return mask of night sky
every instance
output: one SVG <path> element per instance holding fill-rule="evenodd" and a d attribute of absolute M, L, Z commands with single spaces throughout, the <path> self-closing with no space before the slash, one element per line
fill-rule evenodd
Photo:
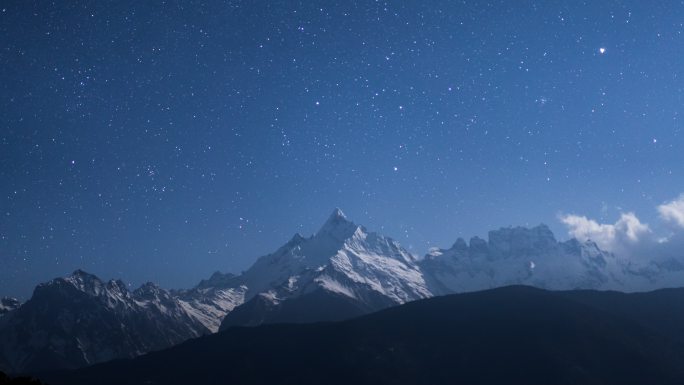
<path fill-rule="evenodd" d="M 339 206 L 354 221 L 396 239 L 418 256 L 433 246 L 448 247 L 460 236 L 485 235 L 488 230 L 511 225 L 548 224 L 561 240 L 570 236 L 562 218 L 571 213 L 610 225 L 630 211 L 657 234 L 665 221 L 656 207 L 684 193 L 684 136 L 680 112 L 684 111 L 684 4 L 675 2 L 619 1 L 339 1 L 78 1 L 2 1 L 0 4 L 0 294 L 27 298 L 36 283 L 82 268 L 106 278 L 120 277 L 134 286 L 151 279 L 166 287 L 190 287 L 216 270 L 239 272 L 298 232 L 308 236 Z"/>

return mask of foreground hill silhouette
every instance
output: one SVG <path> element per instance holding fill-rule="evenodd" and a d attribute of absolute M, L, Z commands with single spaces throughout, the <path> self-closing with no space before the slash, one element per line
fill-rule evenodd
<path fill-rule="evenodd" d="M 120 360 L 75 371 L 44 374 L 41 378 L 50 384 L 190 384 L 439 384 L 452 383 L 475 384 L 667 384 L 684 383 L 684 352 L 682 326 L 684 290 L 664 290 L 642 294 L 605 293 L 589 291 L 551 292 L 520 285 L 480 292 L 439 297 L 413 302 L 348 321 L 310 324 L 272 324 L 252 328 L 233 327 L 217 334 L 198 338 L 169 349 L 128 360 Z"/>
<path fill-rule="evenodd" d="M 0 371 L 0 385 L 44 385 L 39 381 L 30 377 L 18 377 L 12 378 L 8 376 L 3 372 Z"/>

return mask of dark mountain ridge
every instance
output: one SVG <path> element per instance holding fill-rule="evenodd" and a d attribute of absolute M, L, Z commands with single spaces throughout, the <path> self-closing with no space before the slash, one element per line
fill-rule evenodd
<path fill-rule="evenodd" d="M 266 383 L 289 384 L 429 384 L 452 383 L 475 384 L 680 384 L 684 382 L 684 341 L 674 328 L 661 329 L 657 319 L 673 318 L 672 324 L 684 322 L 684 301 L 670 302 L 684 297 L 684 289 L 651 292 L 638 295 L 589 291 L 555 292 L 521 286 L 513 286 L 498 289 L 419 300 L 347 321 L 306 324 L 274 324 L 255 327 L 231 327 L 220 333 L 195 339 L 166 350 L 152 353 L 130 360 L 119 360 L 75 371 L 44 374 L 42 378 L 54 385 L 105 384 L 261 384 Z M 651 316 L 642 317 L 644 306 L 650 306 Z M 616 302 L 620 305 L 605 309 L 607 302 Z"/>

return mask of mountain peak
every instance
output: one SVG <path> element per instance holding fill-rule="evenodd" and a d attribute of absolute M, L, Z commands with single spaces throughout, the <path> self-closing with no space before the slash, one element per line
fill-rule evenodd
<path fill-rule="evenodd" d="M 541 224 L 531 228 L 518 226 L 514 227 L 503 228 L 489 232 L 489 248 L 505 255 L 509 255 L 524 256 L 547 252 L 549 250 L 557 247 L 557 241 L 548 226 Z"/>
<path fill-rule="evenodd" d="M 81 269 L 77 269 L 69 276 L 74 278 L 86 281 L 98 280 L 100 279 L 96 276 L 85 271 Z"/>
<path fill-rule="evenodd" d="M 303 236 L 299 233 L 295 233 L 288 243 L 289 244 L 295 245 L 300 243 L 305 240 L 305 237 Z"/>
<path fill-rule="evenodd" d="M 165 291 L 159 287 L 156 283 L 151 282 L 147 282 L 143 284 L 133 292 L 137 297 L 148 300 L 157 298 L 164 295 Z"/>
<path fill-rule="evenodd" d="M 339 208 L 335 208 L 331 214 L 316 235 L 321 235 L 326 234 L 331 235 L 335 238 L 342 239 L 349 237 L 355 232 L 358 226 L 349 220 Z"/>
<path fill-rule="evenodd" d="M 345 220 L 347 220 L 347 218 L 340 208 L 335 208 L 331 214 L 328 220 L 329 220 L 337 218 Z"/>
<path fill-rule="evenodd" d="M 98 287 L 104 285 L 104 282 L 100 278 L 81 269 L 77 269 L 70 275 L 65 278 L 61 278 L 64 282 L 68 282 L 78 288 L 82 290 L 86 288 Z"/>
<path fill-rule="evenodd" d="M 71 274 L 62 278 L 56 278 L 45 284 L 38 285 L 43 287 L 43 289 L 64 287 L 66 285 L 74 288 L 79 291 L 86 293 L 93 296 L 98 296 L 105 290 L 107 290 L 107 284 L 98 277 L 81 269 L 77 269 Z"/>

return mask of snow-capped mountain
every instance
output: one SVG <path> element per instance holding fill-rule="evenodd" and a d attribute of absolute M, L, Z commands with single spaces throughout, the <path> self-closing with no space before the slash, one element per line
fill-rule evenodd
<path fill-rule="evenodd" d="M 652 271 L 653 266 L 640 267 L 633 262 L 620 258 L 613 254 L 602 250 L 592 240 L 582 243 L 575 239 L 562 242 L 558 242 L 549 228 L 543 224 L 532 228 L 517 227 L 507 228 L 489 232 L 487 241 L 477 237 L 471 238 L 468 244 L 460 237 L 450 249 L 432 249 L 419 264 L 435 295 L 479 290 L 517 284 L 523 284 L 548 289 L 609 289 L 627 291 L 657 288 L 648 286 L 646 271 Z"/>
<path fill-rule="evenodd" d="M 307 239 L 297 234 L 287 243 L 273 253 L 260 258 L 239 279 L 248 288 L 244 298 L 248 301 L 238 313 L 229 313 L 222 324 L 222 328 L 238 324 L 255 324 L 274 321 L 308 321 L 343 318 L 430 296 L 430 291 L 417 264 L 416 258 L 393 240 L 367 230 L 349 221 L 339 209 L 335 209 L 326 222 L 316 234 Z M 353 314 L 311 313 L 311 317 L 301 313 L 301 305 L 296 305 L 300 313 L 285 317 L 294 300 L 311 301 L 311 306 L 320 306 L 324 300 L 345 304 Z M 244 308 L 252 309 L 246 315 Z"/>
<path fill-rule="evenodd" d="M 166 291 L 151 283 L 146 284 L 130 293 L 121 281 L 103 282 L 95 276 L 79 270 L 68 277 L 55 279 L 36 287 L 31 299 L 12 312 L 0 318 L 0 369 L 9 372 L 34 371 L 79 367 L 112 359 L 137 356 L 143 353 L 168 347 L 209 332 L 206 327 L 189 315 L 176 299 Z"/>
<path fill-rule="evenodd" d="M 4 299 L 0 303 L 0 370 L 12 371 L 78 367 L 115 358 L 131 357 L 173 345 L 188 339 L 237 325 L 257 325 L 263 323 L 329 321 L 349 318 L 407 302 L 436 295 L 480 290 L 515 284 L 529 285 L 547 289 L 610 289 L 632 291 L 684 285 L 684 265 L 676 260 L 651 261 L 645 258 L 640 261 L 623 259 L 600 249 L 595 242 L 557 241 L 548 226 L 504 228 L 489 232 L 487 241 L 474 236 L 468 243 L 459 238 L 450 249 L 433 249 L 422 259 L 417 258 L 391 239 L 365 229 L 347 219 L 337 208 L 314 236 L 306 237 L 298 234 L 274 252 L 261 257 L 246 271 L 239 275 L 215 273 L 192 289 L 167 291 L 149 283 L 130 293 L 121 281 L 103 282 L 94 276 L 79 270 L 69 277 L 56 279 L 38 286 L 32 298 L 20 307 L 16 300 Z"/>
<path fill-rule="evenodd" d="M 217 331 L 220 325 L 252 325 L 266 322 L 336 320 L 370 312 L 432 295 L 418 266 L 416 258 L 391 239 L 368 231 L 348 220 L 337 208 L 315 235 L 305 238 L 298 234 L 273 253 L 259 258 L 252 267 L 241 275 L 216 273 L 189 290 L 165 291 L 151 282 L 130 293 L 121 281 L 103 282 L 95 276 L 79 270 L 65 278 L 58 278 L 37 287 L 32 298 L 0 321 L 0 369 L 12 372 L 79 367 L 116 358 L 131 357 L 173 345 L 190 338 Z"/>
<path fill-rule="evenodd" d="M 17 299 L 8 297 L 4 297 L 0 299 L 0 317 L 1 317 L 5 314 L 16 309 L 20 306 L 20 302 Z"/>

